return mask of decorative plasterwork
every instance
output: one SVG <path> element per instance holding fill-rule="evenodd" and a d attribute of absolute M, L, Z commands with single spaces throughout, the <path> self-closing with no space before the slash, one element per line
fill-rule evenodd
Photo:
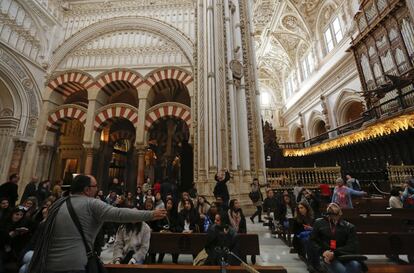
<path fill-rule="evenodd" d="M 414 127 L 414 115 L 412 112 L 411 114 L 403 115 L 384 121 L 378 123 L 367 127 L 359 131 L 346 136 L 342 136 L 324 143 L 309 147 L 300 149 L 284 149 L 283 152 L 284 156 L 291 157 L 305 156 L 308 155 L 338 148 L 354 144 L 360 142 L 379 137 L 396 133 L 400 131 L 404 131 Z"/>
<path fill-rule="evenodd" d="M 11 85 L 15 88 L 14 93 L 17 94 L 16 101 L 17 105 L 20 105 L 20 110 L 18 111 L 14 107 L 14 115 L 20 115 L 18 116 L 14 116 L 20 120 L 17 134 L 22 136 L 33 137 L 36 128 L 40 104 L 40 93 L 32 76 L 25 66 L 18 61 L 18 58 L 7 51 L 0 46 L 0 75 L 4 79 L 9 80 Z"/>
<path fill-rule="evenodd" d="M 120 0 L 116 1 L 106 1 L 94 2 L 90 1 L 78 2 L 71 4 L 64 13 L 64 20 L 63 24 L 66 32 L 64 38 L 67 39 L 71 36 L 92 24 L 115 18 L 129 16 L 141 16 L 162 21 L 180 30 L 181 32 L 194 41 L 195 37 L 195 12 L 194 1 L 188 0 L 176 0 L 172 1 L 164 0 L 160 1 L 136 0 Z"/>
<path fill-rule="evenodd" d="M 189 62 L 179 47 L 173 43 L 156 34 L 139 30 L 134 30 L 128 31 L 121 30 L 108 33 L 90 40 L 77 48 L 70 53 L 60 65 L 58 69 L 63 69 L 80 68 L 84 69 L 108 67 L 130 67 L 140 63 L 140 67 L 147 66 L 164 66 L 172 64 L 178 65 L 189 66 Z"/>
<path fill-rule="evenodd" d="M 102 22 L 96 23 L 86 28 L 74 35 L 58 48 L 52 59 L 49 71 L 54 71 L 60 64 L 73 50 L 77 50 L 80 44 L 82 44 L 86 41 L 91 42 L 95 39 L 101 36 L 119 31 L 136 31 L 138 30 L 154 34 L 155 36 L 165 37 L 169 44 L 173 44 L 180 49 L 185 58 L 188 63 L 192 64 L 193 60 L 193 44 L 186 36 L 172 26 L 158 20 L 142 17 L 122 17 L 120 18 L 110 19 Z"/>

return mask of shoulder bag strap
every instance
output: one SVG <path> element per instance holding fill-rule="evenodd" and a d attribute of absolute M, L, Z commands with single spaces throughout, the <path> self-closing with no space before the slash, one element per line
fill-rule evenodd
<path fill-rule="evenodd" d="M 87 242 L 82 228 L 76 213 L 73 207 L 71 202 L 70 197 L 66 200 L 67 207 L 70 215 L 82 238 L 87 254 L 87 256 L 88 258 L 92 256 L 93 254 L 91 249 Z"/>

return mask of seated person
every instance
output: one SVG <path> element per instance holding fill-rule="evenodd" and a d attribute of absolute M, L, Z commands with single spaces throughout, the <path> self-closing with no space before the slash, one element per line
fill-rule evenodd
<path fill-rule="evenodd" d="M 306 260 L 309 255 L 307 255 L 308 249 L 309 249 L 308 244 L 309 244 L 308 240 L 311 232 L 314 221 L 314 214 L 312 209 L 309 204 L 305 201 L 301 201 L 296 208 L 296 216 L 293 221 L 292 226 L 292 231 L 294 235 L 292 242 L 294 249 L 298 254 L 301 258 Z"/>
<path fill-rule="evenodd" d="M 236 232 L 237 233 L 247 233 L 246 220 L 238 200 L 236 199 L 232 199 L 231 201 L 230 199 L 228 214 L 231 226 Z"/>
<path fill-rule="evenodd" d="M 285 229 L 289 229 L 295 215 L 295 203 L 287 192 L 285 192 L 284 194 L 283 192 L 283 197 L 282 201 L 279 205 L 278 210 L 277 208 L 278 215 L 277 213 L 277 218 L 279 222 Z"/>
<path fill-rule="evenodd" d="M 337 273 L 356 273 L 362 272 L 363 263 L 355 260 L 341 260 L 341 256 L 346 255 L 354 255 L 358 253 L 358 240 L 356 234 L 355 227 L 345 220 L 341 219 L 342 211 L 339 205 L 335 203 L 330 203 L 327 208 L 327 216 L 316 220 L 314 224 L 312 232 L 310 236 L 310 245 L 313 254 L 311 258 L 311 262 L 312 270 L 320 271 L 319 257 L 321 256 L 324 262 L 324 266 L 328 272 Z"/>
<path fill-rule="evenodd" d="M 401 196 L 402 195 L 399 189 L 395 187 L 393 187 L 390 192 L 389 204 L 390 208 L 403 208 L 403 204 Z"/>
<path fill-rule="evenodd" d="M 188 233 L 198 232 L 200 231 L 199 224 L 200 222 L 198 213 L 194 207 L 193 202 L 189 199 L 185 200 L 184 201 L 184 206 L 183 210 L 180 211 L 178 215 L 178 219 L 177 232 Z"/>
<path fill-rule="evenodd" d="M 273 190 L 269 188 L 266 192 L 266 197 L 263 202 L 263 211 L 266 213 L 270 220 L 269 221 L 269 228 L 272 229 L 274 228 L 273 219 L 274 221 L 276 213 L 278 206 L 278 201 L 274 194 Z"/>
<path fill-rule="evenodd" d="M 321 216 L 319 212 L 320 210 L 320 199 L 312 190 L 304 188 L 302 192 L 300 194 L 297 201 L 298 203 L 301 201 L 305 201 L 309 204 L 312 209 L 314 213 L 315 219 L 320 217 Z"/>
<path fill-rule="evenodd" d="M 220 265 L 223 257 L 225 262 L 231 265 L 238 265 L 241 263 L 239 261 L 230 255 L 225 254 L 225 250 L 227 249 L 231 251 L 237 255 L 239 255 L 239 248 L 236 231 L 231 227 L 226 213 L 215 214 L 214 223 L 210 227 L 207 233 L 207 241 L 205 247 L 208 256 L 205 262 L 205 265 Z"/>
<path fill-rule="evenodd" d="M 149 226 L 144 222 L 139 222 L 137 223 L 131 223 L 125 224 L 120 226 L 116 234 L 116 239 L 114 244 L 113 257 L 113 263 L 118 264 L 143 264 L 150 245 L 151 230 Z"/>

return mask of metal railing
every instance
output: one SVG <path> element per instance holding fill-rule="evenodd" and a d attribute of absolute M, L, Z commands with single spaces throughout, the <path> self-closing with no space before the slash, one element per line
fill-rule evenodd
<path fill-rule="evenodd" d="M 298 180 L 302 181 L 304 186 L 311 187 L 315 187 L 322 183 L 330 184 L 334 184 L 336 179 L 341 176 L 341 166 L 336 166 L 334 167 L 322 167 L 300 168 L 270 168 L 266 170 L 267 178 L 268 182 L 272 188 L 291 188 L 295 186 Z"/>
<path fill-rule="evenodd" d="M 360 129 L 365 122 L 379 119 L 385 116 L 395 114 L 403 110 L 414 106 L 414 88 L 412 84 L 400 90 L 395 97 L 378 105 L 371 108 L 363 113 L 362 117 L 359 118 L 346 124 L 326 132 L 320 135 L 302 142 L 292 143 L 279 143 L 279 147 L 283 149 L 298 149 L 308 147 L 312 145 L 317 144 L 329 139 L 330 137 L 334 137 L 350 132 Z"/>

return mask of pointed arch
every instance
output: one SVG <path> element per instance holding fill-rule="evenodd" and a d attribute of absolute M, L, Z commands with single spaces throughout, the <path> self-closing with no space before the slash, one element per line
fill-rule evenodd
<path fill-rule="evenodd" d="M 364 99 L 353 90 L 345 90 L 341 92 L 341 93 L 338 97 L 335 103 L 335 107 L 333 108 L 335 112 L 335 117 L 338 125 L 340 126 L 345 124 L 349 122 L 346 119 L 346 115 L 349 108 L 352 104 L 356 103 L 360 103 L 365 109 L 365 103 Z"/>

